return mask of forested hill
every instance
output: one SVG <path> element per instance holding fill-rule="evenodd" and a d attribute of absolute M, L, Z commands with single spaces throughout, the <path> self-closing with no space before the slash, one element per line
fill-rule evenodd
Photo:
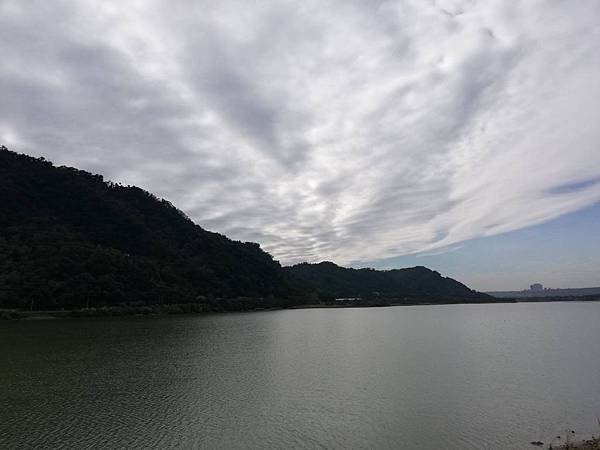
<path fill-rule="evenodd" d="M 137 187 L 119 185 L 104 181 L 102 176 L 67 167 L 54 167 L 50 162 L 15 153 L 0 147 L 0 307 L 24 307 L 38 309 L 70 308 L 119 304 L 141 304 L 206 301 L 220 297 L 281 297 L 288 294 L 280 264 L 256 244 L 233 241 L 220 234 L 209 232 L 195 224 L 171 204 Z"/>
<path fill-rule="evenodd" d="M 105 181 L 102 176 L 68 167 L 56 167 L 44 159 L 18 154 L 0 146 L 0 308 L 19 308 L 36 310 L 90 308 L 118 305 L 143 305 L 185 303 L 200 305 L 196 310 L 242 309 L 331 301 L 336 297 L 360 296 L 367 301 L 402 297 L 417 302 L 492 300 L 489 296 L 472 291 L 462 284 L 423 267 L 387 271 L 344 269 L 332 263 L 302 264 L 284 269 L 255 243 L 233 241 L 222 235 L 202 229 L 170 203 L 134 186 L 124 186 Z"/>
<path fill-rule="evenodd" d="M 492 296 L 474 291 L 458 281 L 447 277 L 443 277 L 437 272 L 421 266 L 417 267 L 382 271 L 371 269 L 359 269 L 343 268 L 331 262 L 323 262 L 318 264 L 310 264 L 304 263 L 284 268 L 290 277 L 310 290 L 317 292 L 320 297 L 339 298 L 358 297 L 375 299 L 379 298 L 397 301 L 422 302 L 473 301 L 492 301 Z"/>

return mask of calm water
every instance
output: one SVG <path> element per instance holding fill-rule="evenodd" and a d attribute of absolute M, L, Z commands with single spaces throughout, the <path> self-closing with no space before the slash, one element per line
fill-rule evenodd
<path fill-rule="evenodd" d="M 362 309 L 322 309 L 178 317 L 0 322 L 0 448 L 170 447 L 187 448 L 341 448 L 489 449 L 530 448 L 529 440 L 547 441 L 570 426 L 583 435 L 600 432 L 595 418 L 600 415 L 600 303 L 549 303 L 529 304 L 423 306 Z"/>

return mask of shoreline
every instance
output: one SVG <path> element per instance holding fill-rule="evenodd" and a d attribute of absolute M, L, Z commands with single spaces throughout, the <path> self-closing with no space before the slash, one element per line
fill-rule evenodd
<path fill-rule="evenodd" d="M 553 303 L 560 302 L 569 303 L 596 302 L 600 301 L 600 297 L 595 298 L 567 299 L 560 298 L 554 299 L 549 298 L 545 299 L 526 300 L 520 299 L 498 299 L 498 301 L 452 301 L 430 302 L 381 302 L 369 304 L 362 303 L 358 304 L 346 303 L 337 304 L 333 303 L 302 304 L 298 305 L 265 307 L 237 308 L 217 308 L 211 305 L 195 303 L 131 306 L 126 305 L 94 308 L 51 310 L 21 310 L 13 308 L 0 309 L 0 320 L 43 320 L 77 318 L 114 317 L 151 317 L 171 315 L 190 314 L 205 315 L 219 313 L 273 311 L 277 310 L 316 309 L 361 308 L 374 308 L 404 306 L 425 306 L 448 305 L 536 303 Z"/>
<path fill-rule="evenodd" d="M 593 436 L 589 439 L 584 439 L 572 442 L 568 442 L 557 445 L 559 446 L 554 446 L 552 443 L 547 446 L 549 447 L 543 447 L 546 448 L 556 450 L 600 450 L 600 437 Z M 535 444 L 532 442 L 533 445 L 538 445 L 540 444 Z"/>

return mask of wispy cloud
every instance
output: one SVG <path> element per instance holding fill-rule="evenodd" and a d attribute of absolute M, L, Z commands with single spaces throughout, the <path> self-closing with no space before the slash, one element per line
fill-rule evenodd
<path fill-rule="evenodd" d="M 547 191 L 552 194 L 556 194 L 571 193 L 585 190 L 594 186 L 600 184 L 600 176 L 589 179 L 585 179 L 580 181 L 566 183 L 553 187 Z"/>
<path fill-rule="evenodd" d="M 591 181 L 600 176 L 600 50 L 600 4 L 595 0 L 560 2 L 546 0 L 500 1 L 278 1 L 250 2 L 82 1 L 31 2 L 0 0 L 0 140 L 18 150 L 103 173 L 109 178 L 144 187 L 172 201 L 203 226 L 243 240 L 256 240 L 283 262 L 328 259 L 343 263 L 446 248 L 473 237 L 495 234 L 542 222 L 600 201 L 600 184 Z"/>

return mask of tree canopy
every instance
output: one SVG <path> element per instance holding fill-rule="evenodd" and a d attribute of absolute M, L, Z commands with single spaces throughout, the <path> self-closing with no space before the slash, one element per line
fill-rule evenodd
<path fill-rule="evenodd" d="M 233 241 L 220 234 L 207 231 L 194 223 L 170 203 L 134 186 L 124 186 L 105 181 L 102 176 L 67 167 L 55 167 L 48 161 L 14 153 L 3 147 L 0 152 L 0 305 L 6 307 L 30 307 L 32 303 L 35 309 L 66 307 L 102 306 L 124 303 L 156 303 L 189 302 L 221 297 L 262 297 L 287 295 L 286 283 L 279 263 L 255 243 Z"/>
<path fill-rule="evenodd" d="M 216 308 L 231 309 L 286 305 L 356 296 L 395 298 L 406 296 L 424 301 L 450 299 L 483 300 L 492 298 L 471 290 L 462 284 L 423 267 L 386 271 L 346 269 L 332 263 L 304 264 L 284 268 L 256 243 L 235 241 L 200 227 L 169 202 L 135 186 L 125 186 L 104 180 L 102 176 L 69 167 L 57 167 L 43 158 L 35 158 L 10 151 L 5 147 L 0 148 L 0 308 L 49 309 L 70 309 L 119 305 L 165 305 L 177 303 L 204 303 Z"/>

